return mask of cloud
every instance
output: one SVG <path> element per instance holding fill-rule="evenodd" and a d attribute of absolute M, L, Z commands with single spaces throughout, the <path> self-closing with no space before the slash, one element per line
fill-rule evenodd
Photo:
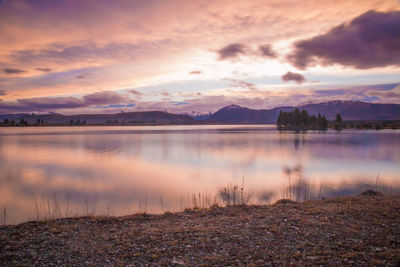
<path fill-rule="evenodd" d="M 266 44 L 258 46 L 258 49 L 255 49 L 246 45 L 239 43 L 233 43 L 217 51 L 219 55 L 219 60 L 225 60 L 229 59 L 231 60 L 238 59 L 240 55 L 257 56 L 259 56 L 271 58 L 275 58 L 277 57 L 277 53 L 273 50 L 271 45 L 270 44 Z"/>
<path fill-rule="evenodd" d="M 86 106 L 94 105 L 109 104 L 116 104 L 125 103 L 131 101 L 131 100 L 128 96 L 120 94 L 115 92 L 109 91 L 100 91 L 102 92 L 98 92 L 86 95 L 83 97 L 83 101 Z"/>
<path fill-rule="evenodd" d="M 132 89 L 133 90 L 129 90 L 128 92 L 137 96 L 141 96 L 144 95 L 144 94 L 136 90 Z"/>
<path fill-rule="evenodd" d="M 73 109 L 101 106 L 107 105 L 108 107 L 112 107 L 115 105 L 120 105 L 133 104 L 134 101 L 126 95 L 120 94 L 110 91 L 102 91 L 83 96 L 82 98 L 74 97 L 51 97 L 29 98 L 19 99 L 15 102 L 4 102 L 0 103 L 0 112 L 46 112 L 63 109 Z"/>
<path fill-rule="evenodd" d="M 46 68 L 38 67 L 40 68 L 36 68 L 36 70 L 44 72 L 51 72 L 51 68 Z"/>
<path fill-rule="evenodd" d="M 170 96 L 170 93 L 165 90 L 162 90 L 160 94 L 162 94 L 160 95 L 167 97 L 165 96 Z"/>
<path fill-rule="evenodd" d="M 358 69 L 365 69 L 395 65 L 400 67 L 400 11 L 380 12 L 372 10 L 357 17 L 348 23 L 335 27 L 325 34 L 319 35 L 309 39 L 299 41 L 294 44 L 295 50 L 288 56 L 288 60 L 297 68 L 302 69 L 319 64 L 324 65 L 340 64 Z"/>
<path fill-rule="evenodd" d="M 255 90 L 257 89 L 255 84 L 241 80 L 230 78 L 225 78 L 222 80 L 226 80 L 231 82 L 230 86 L 234 87 L 243 88 L 251 90 Z"/>
<path fill-rule="evenodd" d="M 4 73 L 9 74 L 16 74 L 25 73 L 26 71 L 19 69 L 10 68 L 6 68 L 2 71 L 4 71 Z"/>
<path fill-rule="evenodd" d="M 7 94 L 5 90 L 1 89 L 0 90 L 0 96 L 3 96 Z"/>
<path fill-rule="evenodd" d="M 387 101 L 392 102 L 397 100 L 400 99 L 400 85 L 397 85 L 397 86 L 389 90 L 370 90 L 364 93 L 368 96 L 373 97 L 379 97 L 380 100 L 385 102 Z"/>
<path fill-rule="evenodd" d="M 315 103 L 328 101 L 333 100 L 357 100 L 370 102 L 387 103 L 399 103 L 400 97 L 400 86 L 396 83 L 390 83 L 388 84 L 379 84 L 359 86 L 344 87 L 338 88 L 313 89 L 308 91 L 308 96 L 305 100 L 305 102 L 311 102 Z"/>
<path fill-rule="evenodd" d="M 143 99 L 142 98 L 145 94 L 139 91 L 132 89 L 130 90 L 127 91 L 127 92 L 134 95 L 135 99 L 139 100 Z"/>
<path fill-rule="evenodd" d="M 282 80 L 285 82 L 293 81 L 299 84 L 300 84 L 306 81 L 305 77 L 301 74 L 297 73 L 289 72 L 282 76 Z"/>
<path fill-rule="evenodd" d="M 274 58 L 277 57 L 277 53 L 273 50 L 271 45 L 270 44 L 267 44 L 259 46 L 259 51 L 261 52 L 262 56 Z"/>
<path fill-rule="evenodd" d="M 219 59 L 222 60 L 230 59 L 234 59 L 238 58 L 240 54 L 246 54 L 246 49 L 248 48 L 244 45 L 239 43 L 232 43 L 234 44 L 230 44 L 223 48 L 217 51 L 217 52 L 219 55 Z"/>
<path fill-rule="evenodd" d="M 170 101 L 170 103 L 174 106 L 187 105 L 188 103 L 187 102 L 177 101 Z"/>
<path fill-rule="evenodd" d="M 196 70 L 194 71 L 189 72 L 189 74 L 193 74 L 197 75 L 202 74 L 202 71 Z"/>
<path fill-rule="evenodd" d="M 93 108 L 100 109 L 108 109 L 112 108 L 110 109 L 121 108 L 132 108 L 136 106 L 137 105 L 132 103 L 130 104 L 112 104 L 104 106 L 96 106 Z"/>
<path fill-rule="evenodd" d="M 75 76 L 76 79 L 83 79 L 88 77 L 92 75 L 91 73 L 85 73 Z"/>
<path fill-rule="evenodd" d="M 54 64 L 63 65 L 75 62 L 80 62 L 80 64 L 84 64 L 89 66 L 107 62 L 127 62 L 135 59 L 140 52 L 141 47 L 139 45 L 123 43 L 110 43 L 105 45 L 101 45 L 90 42 L 85 42 L 78 45 L 70 45 L 59 43 L 54 43 L 40 49 L 27 49 L 14 51 L 9 56 L 13 61 L 22 64 L 30 63 L 43 64 Z M 48 68 L 36 68 L 42 71 Z"/>

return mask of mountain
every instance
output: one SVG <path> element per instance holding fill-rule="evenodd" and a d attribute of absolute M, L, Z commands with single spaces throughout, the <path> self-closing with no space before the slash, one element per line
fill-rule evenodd
<path fill-rule="evenodd" d="M 211 112 L 207 113 L 194 112 L 194 111 L 190 113 L 184 112 L 185 113 L 180 113 L 178 114 L 185 115 L 186 115 L 194 119 L 194 120 L 203 121 L 207 120 L 212 114 Z"/>
<path fill-rule="evenodd" d="M 322 103 L 316 104 L 309 104 L 301 106 L 298 108 L 307 110 L 307 112 L 312 114 L 316 114 L 320 113 L 326 116 L 328 120 L 333 120 L 338 112 L 344 120 L 400 120 L 400 104 L 375 104 L 358 101 L 331 101 L 329 102 Z"/>
<path fill-rule="evenodd" d="M 286 111 L 290 111 L 294 109 L 293 107 L 284 107 L 276 108 L 268 110 L 265 109 L 261 110 L 256 110 L 238 106 L 239 105 L 230 105 L 222 108 L 210 116 L 207 120 L 210 121 L 229 123 L 252 123 L 256 124 L 263 123 L 275 123 L 278 116 L 280 110 Z"/>
<path fill-rule="evenodd" d="M 69 124 L 71 119 L 75 125 L 78 119 L 81 123 L 103 125 L 101 124 L 114 125 L 162 124 L 194 124 L 207 122 L 212 123 L 251 124 L 271 124 L 276 123 L 280 110 L 288 112 L 293 110 L 297 107 L 287 106 L 278 107 L 271 109 L 263 109 L 259 110 L 243 107 L 236 105 L 229 105 L 210 115 L 206 114 L 203 118 L 200 116 L 190 116 L 187 114 L 175 114 L 159 111 L 137 112 L 131 112 L 112 114 L 91 114 L 65 115 L 54 113 L 38 115 L 36 114 L 12 114 L 0 115 L 0 122 L 7 118 L 16 122 L 23 118 L 31 124 L 36 123 L 38 118 L 48 124 Z M 308 113 L 316 115 L 319 113 L 326 116 L 328 120 L 333 120 L 338 112 L 342 116 L 343 120 L 355 120 L 359 121 L 366 120 L 400 120 L 400 104 L 375 104 L 358 101 L 329 101 L 329 102 L 301 105 L 296 108 L 307 110 Z"/>
<path fill-rule="evenodd" d="M 333 120 L 338 112 L 339 112 L 344 120 L 400 120 L 400 105 L 396 104 L 374 104 L 358 101 L 331 101 L 327 102 L 314 104 L 308 104 L 296 107 L 298 108 L 307 110 L 308 113 L 316 115 L 319 113 L 326 116 L 328 120 Z M 237 105 L 231 105 L 220 109 L 209 117 L 208 121 L 227 123 L 238 123 L 249 124 L 253 123 L 257 124 L 262 123 L 276 123 L 280 110 L 285 111 L 291 111 L 295 109 L 295 107 L 288 106 L 278 107 L 271 109 L 264 109 L 258 110 L 241 107 Z"/>
<path fill-rule="evenodd" d="M 69 115 L 65 115 L 53 113 L 49 114 L 12 114 L 0 115 L 0 120 L 4 120 L 6 118 L 17 122 L 22 118 L 26 120 L 30 123 L 36 123 L 38 118 L 46 123 L 55 124 L 68 124 L 70 120 L 83 122 L 84 120 L 88 124 L 137 124 L 141 123 L 170 124 L 194 124 L 195 120 L 186 115 L 181 115 L 158 111 L 149 111 L 147 112 L 131 112 L 112 114 L 89 114 Z"/>

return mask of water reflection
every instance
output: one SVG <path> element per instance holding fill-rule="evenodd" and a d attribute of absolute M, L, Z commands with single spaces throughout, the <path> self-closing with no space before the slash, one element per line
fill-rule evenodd
<path fill-rule="evenodd" d="M 361 184 L 374 184 L 378 172 L 383 182 L 397 188 L 400 183 L 400 131 L 359 131 L 291 133 L 281 133 L 269 126 L 162 126 L 158 127 L 104 127 L 0 129 L 0 206 L 7 208 L 7 223 L 14 223 L 36 218 L 38 208 L 42 213 L 67 212 L 71 215 L 89 212 L 99 214 L 111 214 L 120 215 L 138 211 L 159 212 L 166 210 L 178 210 L 192 205 L 193 195 L 198 193 L 211 199 L 219 196 L 219 190 L 228 184 L 240 184 L 244 181 L 245 189 L 253 191 L 253 202 L 270 202 L 283 196 L 290 179 L 292 197 L 308 189 L 308 197 L 343 195 L 360 189 Z M 300 176 L 303 182 L 296 185 Z"/>

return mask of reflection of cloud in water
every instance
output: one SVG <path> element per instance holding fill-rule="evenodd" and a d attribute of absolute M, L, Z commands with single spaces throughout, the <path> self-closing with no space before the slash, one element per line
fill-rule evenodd
<path fill-rule="evenodd" d="M 252 191 L 257 201 L 270 202 L 280 196 L 290 173 L 293 192 L 303 192 L 305 180 L 309 182 L 309 195 L 318 195 L 320 183 L 325 197 L 346 194 L 360 189 L 349 185 L 373 182 L 378 171 L 386 183 L 394 185 L 399 184 L 400 163 L 399 137 L 397 132 L 315 133 L 298 134 L 292 133 L 281 133 L 260 127 L 252 130 L 243 127 L 238 130 L 218 129 L 225 126 L 211 126 L 208 130 L 190 131 L 169 131 L 163 126 L 159 132 L 157 127 L 145 127 L 146 131 L 131 131 L 136 127 L 118 128 L 123 130 L 95 130 L 101 128 L 68 128 L 71 134 L 62 134 L 65 129 L 10 129 L 14 131 L 23 131 L 25 135 L 4 135 L 4 130 L 0 130 L 0 206 L 8 206 L 10 220 L 19 221 L 34 217 L 34 198 L 51 197 L 54 193 L 64 205 L 66 194 L 70 195 L 71 211 L 81 212 L 86 198 L 91 208 L 95 207 L 98 213 L 106 213 L 106 207 L 110 206 L 118 214 L 127 214 L 127 206 L 138 211 L 139 201 L 143 207 L 146 198 L 149 212 L 160 212 L 160 197 L 166 209 L 180 209 L 182 197 L 186 202 L 192 193 L 206 193 L 212 196 L 228 183 L 240 185 L 244 176 L 245 188 Z M 53 131 L 57 134 L 42 134 L 28 135 L 29 131 Z M 296 188 L 296 182 L 299 176 L 305 177 L 301 186 Z M 297 151 L 294 144 L 297 138 L 299 142 Z"/>

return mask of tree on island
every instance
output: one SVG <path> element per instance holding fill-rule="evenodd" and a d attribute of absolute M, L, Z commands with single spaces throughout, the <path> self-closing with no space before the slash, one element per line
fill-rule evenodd
<path fill-rule="evenodd" d="M 319 113 L 317 117 L 314 115 L 310 116 L 306 110 L 301 111 L 296 107 L 295 110 L 290 112 L 286 112 L 280 111 L 277 121 L 277 125 L 279 129 L 284 130 L 284 129 L 289 130 L 326 130 L 328 127 L 328 122 L 325 116 L 321 116 Z"/>
<path fill-rule="evenodd" d="M 344 126 L 342 118 L 340 114 L 338 113 L 337 113 L 334 124 L 334 128 L 338 131 L 342 130 Z"/>

